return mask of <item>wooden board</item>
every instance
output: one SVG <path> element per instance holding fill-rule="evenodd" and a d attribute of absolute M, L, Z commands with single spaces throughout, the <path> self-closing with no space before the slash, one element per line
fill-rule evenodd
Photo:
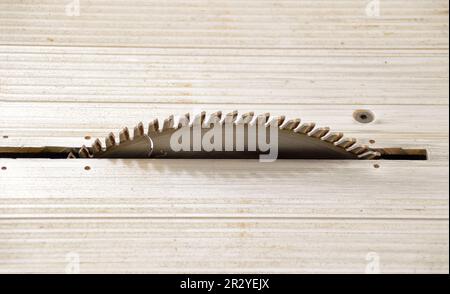
<path fill-rule="evenodd" d="M 321 273 L 364 273 L 372 252 L 379 252 L 381 271 L 387 273 L 414 273 L 447 272 L 448 268 L 444 261 L 448 256 L 448 220 L 426 220 L 346 219 L 242 218 L 171 218 L 58 218 L 12 219 L 0 221 L 0 256 L 2 273 L 19 272 L 65 272 L 72 256 L 78 256 L 81 264 L 80 269 L 81 273 L 116 272 L 181 273 Z"/>
<path fill-rule="evenodd" d="M 2 99 L 8 101 L 98 102 L 171 103 L 193 103 L 197 104 L 226 103 L 237 105 L 244 103 L 267 104 L 403 104 L 448 104 L 448 50 L 377 50 L 245 49 L 189 49 L 119 48 L 29 47 L 7 46 L 0 48 L 0 87 Z"/>
<path fill-rule="evenodd" d="M 404 49 L 417 48 L 448 49 L 448 4 L 446 0 L 412 1 L 396 0 L 380 2 L 380 14 L 367 12 L 366 7 L 370 1 L 352 0 L 337 1 L 323 0 L 284 1 L 266 0 L 236 0 L 228 1 L 218 0 L 172 1 L 168 2 L 157 0 L 148 1 L 136 0 L 126 1 L 114 0 L 80 1 L 79 16 L 58 0 L 26 0 L 19 3 L 14 0 L 2 0 L 0 8 L 2 21 L 0 40 L 1 44 L 102 46 L 117 47 L 169 47 L 222 48 L 226 47 L 239 48 L 356 48 L 399 48 Z"/>
<path fill-rule="evenodd" d="M 123 1 L 113 0 L 81 1 L 80 16 L 66 14 L 67 4 L 56 0 L 0 0 L 0 146 L 82 145 L 126 126 L 189 111 L 267 111 L 331 127 L 374 147 L 427 148 L 430 158 L 426 161 L 278 161 L 268 164 L 250 160 L 90 160 L 0 159 L 0 273 L 72 273 L 73 256 L 78 260 L 80 273 L 120 272 L 285 273 L 365 273 L 375 258 L 380 273 L 449 273 L 449 261 L 448 52 L 448 1 L 380 1 L 380 16 L 367 14 L 366 6 L 370 1 L 351 0 L 339 1 L 212 0 L 177 1 L 143 0 Z M 361 125 L 351 117 L 356 109 L 370 109 L 375 115 L 375 122 Z"/>

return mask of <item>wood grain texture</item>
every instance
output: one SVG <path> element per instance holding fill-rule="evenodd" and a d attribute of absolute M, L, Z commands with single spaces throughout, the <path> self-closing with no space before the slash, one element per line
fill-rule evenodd
<path fill-rule="evenodd" d="M 322 104 L 448 104 L 448 66 L 448 50 L 409 50 L 405 52 L 397 50 L 328 50 L 206 49 L 75 48 L 71 47 L 28 47 L 9 46 L 0 48 L 0 98 L 7 101 L 98 102 L 173 103 L 186 103 L 205 104 L 209 103 Z"/>
<path fill-rule="evenodd" d="M 441 261 L 448 259 L 448 220 L 359 220 L 337 219 L 298 219 L 212 218 L 110 219 L 74 219 L 60 218 L 56 219 L 18 219 L 0 220 L 0 272 L 39 272 L 60 273 L 66 270 L 68 254 L 78 254 L 80 259 L 80 272 L 85 273 L 107 272 L 112 273 L 134 272 L 159 273 L 237 273 L 323 273 L 327 272 L 346 273 L 364 273 L 369 252 L 379 252 L 381 271 L 387 273 L 423 273 L 448 271 L 448 265 Z"/>
<path fill-rule="evenodd" d="M 437 48 L 448 49 L 448 0 L 410 1 L 399 0 L 389 1 L 381 1 L 379 16 L 366 13 L 366 5 L 371 1 L 351 0 L 340 1 L 320 0 L 290 1 L 221 1 L 134 1 L 82 1 L 78 17 L 66 15 L 66 3 L 56 0 L 30 0 L 18 2 L 13 0 L 2 0 L 0 7 L 0 44 L 57 45 L 148 47 L 284 48 Z"/>
<path fill-rule="evenodd" d="M 81 273 L 123 272 L 168 273 L 364 273 L 371 254 L 378 254 L 381 273 L 449 273 L 449 163 L 448 0 L 400 0 L 380 1 L 380 16 L 366 15 L 367 0 L 282 0 L 201 0 L 183 1 L 137 0 L 127 1 L 111 0 L 81 1 L 80 16 L 66 15 L 66 4 L 58 0 L 0 0 L 0 146 L 89 145 L 96 138 L 152 118 L 203 110 L 271 112 L 329 127 L 374 147 L 427 148 L 430 158 L 426 161 L 317 161 L 281 160 L 268 164 L 247 160 L 94 160 L 0 159 L 0 273 L 65 273 L 72 253 L 79 257 Z M 368 124 L 357 123 L 351 116 L 356 109 L 370 109 L 375 115 L 375 122 Z"/>
<path fill-rule="evenodd" d="M 240 217 L 244 216 L 330 218 L 344 217 L 353 218 L 430 218 L 445 219 L 448 215 L 448 184 L 445 178 L 448 174 L 448 166 L 424 162 L 412 162 L 405 166 L 399 166 L 394 162 L 382 162 L 379 169 L 373 167 L 373 162 L 329 161 L 280 160 L 265 165 L 253 160 L 155 160 L 1 160 L 2 165 L 8 168 L 1 173 L 2 204 L 0 208 L 1 218 L 28 217 L 146 217 L 161 216 L 190 217 L 201 216 Z M 431 178 L 425 181 L 420 178 L 425 173 Z M 84 166 L 91 166 L 89 171 L 84 170 Z M 401 188 L 408 181 L 408 186 Z"/>

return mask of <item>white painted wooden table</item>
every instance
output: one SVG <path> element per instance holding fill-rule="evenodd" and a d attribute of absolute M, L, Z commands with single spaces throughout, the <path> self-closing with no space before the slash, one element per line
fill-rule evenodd
<path fill-rule="evenodd" d="M 370 1 L 358 0 L 231 0 L 149 1 L 87 0 L 0 0 L 0 145 L 88 145 L 97 137 L 152 118 L 198 110 L 240 110 L 269 111 L 314 122 L 359 138 L 375 147 L 397 146 L 429 149 L 429 161 L 381 161 L 376 169 L 371 161 L 279 161 L 270 164 L 232 160 L 0 160 L 0 228 L 0 273 L 60 273 L 77 271 L 76 259 L 81 273 L 106 272 L 174 272 L 363 273 L 368 269 L 388 273 L 449 273 L 448 104 L 449 100 L 448 0 L 379 0 L 379 9 L 365 10 Z M 377 119 L 369 125 L 353 121 L 352 114 L 355 109 L 371 109 Z"/>

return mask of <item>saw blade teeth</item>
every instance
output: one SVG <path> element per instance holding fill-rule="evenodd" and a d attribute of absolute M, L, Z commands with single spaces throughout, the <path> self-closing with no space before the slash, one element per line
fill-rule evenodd
<path fill-rule="evenodd" d="M 191 121 L 190 122 L 190 126 L 202 126 L 204 122 L 206 116 L 206 112 L 202 111 L 201 113 L 194 114 Z"/>
<path fill-rule="evenodd" d="M 346 150 L 356 155 L 359 155 L 364 153 L 368 151 L 369 151 L 369 147 L 365 145 L 356 145 L 356 144 Z"/>
<path fill-rule="evenodd" d="M 221 121 L 222 113 L 221 111 L 216 111 L 218 112 L 211 113 L 208 117 L 204 122 L 204 127 L 210 127 L 211 124 L 216 124 L 220 122 Z"/>
<path fill-rule="evenodd" d="M 294 132 L 299 133 L 306 134 L 312 131 L 315 127 L 315 123 L 306 123 L 299 125 L 295 130 L 294 128 Z"/>
<path fill-rule="evenodd" d="M 155 118 L 149 123 L 148 130 L 148 135 L 150 136 L 155 134 L 159 132 L 159 122 L 157 118 Z"/>
<path fill-rule="evenodd" d="M 80 149 L 78 153 L 79 153 L 79 157 L 82 158 L 90 158 L 91 156 L 90 152 L 89 151 L 85 145 L 83 145 Z"/>
<path fill-rule="evenodd" d="M 252 122 L 251 120 L 250 125 L 265 125 L 270 117 L 271 116 L 270 113 L 264 113 L 253 117 Z"/>
<path fill-rule="evenodd" d="M 352 138 L 344 138 L 334 144 L 337 146 L 346 149 L 356 144 L 356 139 Z"/>
<path fill-rule="evenodd" d="M 77 157 L 72 153 L 74 152 L 70 152 L 67 157 L 67 159 L 76 159 Z"/>
<path fill-rule="evenodd" d="M 325 136 L 331 130 L 327 127 L 323 127 L 325 128 L 317 128 L 313 130 L 309 133 L 307 134 L 311 137 L 317 138 L 321 138 Z"/>
<path fill-rule="evenodd" d="M 115 137 L 113 133 L 109 133 L 109 134 L 105 139 L 105 144 L 107 149 L 111 147 L 116 145 Z"/>
<path fill-rule="evenodd" d="M 252 120 L 254 116 L 254 112 L 249 112 L 239 115 L 235 122 L 236 125 L 244 125 L 249 124 Z"/>
<path fill-rule="evenodd" d="M 239 111 L 235 110 L 231 112 L 226 114 L 223 120 L 223 123 L 226 124 L 230 124 L 235 122 L 237 118 L 238 114 L 238 112 Z"/>
<path fill-rule="evenodd" d="M 381 153 L 376 151 L 369 151 L 359 155 L 358 156 L 359 159 L 364 159 L 369 160 L 376 159 L 381 157 Z"/>
<path fill-rule="evenodd" d="M 101 141 L 97 138 L 92 145 L 92 149 L 94 153 L 98 153 L 102 151 L 102 146 Z"/>
<path fill-rule="evenodd" d="M 120 143 L 123 143 L 130 140 L 130 136 L 129 131 L 127 127 L 124 128 L 120 131 L 119 136 Z"/>
<path fill-rule="evenodd" d="M 189 117 L 185 115 L 184 116 L 180 116 L 178 119 L 176 126 L 177 129 L 179 129 L 189 125 Z"/>
<path fill-rule="evenodd" d="M 297 128 L 301 121 L 300 119 L 289 119 L 291 120 L 286 120 L 280 125 L 280 129 L 285 130 L 292 130 L 296 128 Z"/>
<path fill-rule="evenodd" d="M 266 127 L 274 126 L 278 128 L 279 127 L 282 125 L 285 120 L 285 116 L 272 116 L 274 117 L 270 117 L 266 123 L 265 126 Z"/>
<path fill-rule="evenodd" d="M 161 132 L 166 131 L 170 129 L 173 129 L 174 127 L 174 117 L 175 116 L 171 115 L 169 117 L 164 120 L 162 127 Z"/>
<path fill-rule="evenodd" d="M 340 140 L 344 135 L 345 134 L 338 132 L 340 133 L 329 133 L 321 139 L 323 140 L 330 143 L 334 143 Z"/>
<path fill-rule="evenodd" d="M 138 138 L 144 135 L 144 127 L 142 122 L 139 122 L 137 126 L 134 127 L 134 131 L 133 136 L 134 139 Z"/>

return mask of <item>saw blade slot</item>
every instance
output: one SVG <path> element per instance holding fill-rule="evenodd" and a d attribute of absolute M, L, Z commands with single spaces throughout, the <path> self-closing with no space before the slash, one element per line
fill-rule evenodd
<path fill-rule="evenodd" d="M 94 158 L 100 159 L 115 158 L 132 158 L 209 159 L 268 159 L 272 161 L 278 159 L 318 159 L 341 160 L 428 160 L 428 155 L 426 149 L 380 148 L 374 148 L 360 143 L 354 138 L 345 137 L 343 133 L 331 131 L 329 127 L 320 127 L 312 122 L 302 123 L 301 118 L 287 118 L 283 115 L 279 116 L 273 116 L 268 113 L 256 115 L 252 112 L 239 113 L 235 111 L 224 114 L 219 110 L 208 115 L 204 112 L 179 116 L 170 115 L 168 118 L 151 120 L 146 129 L 141 121 L 133 128 L 124 127 L 118 134 L 110 133 L 103 139 L 96 139 L 91 146 L 72 147 L 60 146 L 28 147 L 0 147 L 0 158 L 51 158 L 55 159 Z M 371 115 L 368 111 L 359 113 L 359 117 L 363 119 Z"/>

